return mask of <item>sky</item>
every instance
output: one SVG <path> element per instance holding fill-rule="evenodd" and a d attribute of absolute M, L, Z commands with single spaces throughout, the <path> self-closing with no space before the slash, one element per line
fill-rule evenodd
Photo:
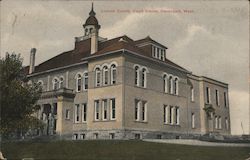
<path fill-rule="evenodd" d="M 180 65 L 197 75 L 203 75 L 229 84 L 229 99 L 231 122 L 231 130 L 232 134 L 248 134 L 250 126 L 249 97 L 249 1 L 200 1 L 196 0 L 190 1 L 152 1 L 148 0 L 134 1 L 94 1 L 94 6 L 97 18 L 101 27 L 99 32 L 101 36 L 110 39 L 119 36 L 126 35 L 136 40 L 148 36 L 168 47 L 167 54 L 167 58 Z M 0 48 L 1 58 L 8 52 L 20 53 L 23 58 L 24 65 L 28 65 L 30 49 L 33 47 L 37 48 L 36 61 L 36 65 L 65 51 L 74 49 L 74 37 L 78 37 L 84 35 L 83 26 L 90 10 L 92 1 L 70 0 L 2 0 L 0 3 L 1 22 L 0 27 L 1 39 Z"/>

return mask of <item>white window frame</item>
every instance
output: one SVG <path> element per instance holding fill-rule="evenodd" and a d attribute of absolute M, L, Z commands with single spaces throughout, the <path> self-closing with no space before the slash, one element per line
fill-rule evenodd
<path fill-rule="evenodd" d="M 175 107 L 175 110 L 176 114 L 175 112 L 176 116 L 175 114 L 176 125 L 180 125 L 180 108 L 179 107 Z"/>
<path fill-rule="evenodd" d="M 142 86 L 143 88 L 147 88 L 147 70 L 144 66 L 142 69 Z"/>
<path fill-rule="evenodd" d="M 168 93 L 168 78 L 167 74 L 164 74 L 163 77 L 163 81 L 164 93 Z"/>
<path fill-rule="evenodd" d="M 228 105 L 228 99 L 227 101 L 228 97 L 227 95 L 228 95 L 226 91 L 224 93 L 224 107 L 227 107 Z"/>
<path fill-rule="evenodd" d="M 194 102 L 194 89 L 195 88 L 191 87 L 191 101 Z"/>
<path fill-rule="evenodd" d="M 79 72 L 77 75 L 76 73 L 76 92 L 80 92 L 82 88 L 82 76 Z M 79 87 L 80 85 L 80 89 Z"/>
<path fill-rule="evenodd" d="M 139 83 L 140 81 L 140 75 L 139 77 L 140 73 L 140 67 L 136 65 L 134 68 L 135 78 L 135 85 L 138 86 L 141 84 Z"/>
<path fill-rule="evenodd" d="M 109 71 L 108 66 L 104 65 L 106 66 L 103 66 L 102 70 L 103 82 L 103 86 L 105 86 L 109 85 Z"/>
<path fill-rule="evenodd" d="M 215 129 L 218 129 L 218 116 L 215 116 Z"/>
<path fill-rule="evenodd" d="M 103 99 L 102 102 L 102 120 L 106 121 L 107 119 L 108 121 L 108 100 L 107 99 Z M 105 118 L 105 114 L 106 112 L 106 116 Z M 106 105 L 105 106 L 105 104 L 106 104 Z"/>
<path fill-rule="evenodd" d="M 141 101 L 137 100 L 135 100 L 135 112 L 136 118 L 135 116 L 135 121 L 139 121 L 140 119 L 140 105 Z"/>
<path fill-rule="evenodd" d="M 209 104 L 211 104 L 211 98 L 210 91 L 210 87 L 206 87 L 206 102 Z"/>
<path fill-rule="evenodd" d="M 179 94 L 179 79 L 180 78 L 176 77 L 174 79 L 174 94 L 177 95 Z"/>
<path fill-rule="evenodd" d="M 110 77 L 111 81 L 110 84 L 112 85 L 117 83 L 117 66 L 114 64 L 112 64 L 110 68 L 111 78 Z"/>
<path fill-rule="evenodd" d="M 83 103 L 82 106 L 82 122 L 86 122 L 87 120 L 87 103 Z"/>
<path fill-rule="evenodd" d="M 169 124 L 173 125 L 174 123 L 174 119 L 175 111 L 175 107 L 171 106 L 171 123 Z"/>
<path fill-rule="evenodd" d="M 59 88 L 59 79 L 56 77 L 54 77 L 52 81 L 52 84 L 53 90 L 58 90 Z"/>
<path fill-rule="evenodd" d="M 173 77 L 174 76 L 170 75 L 168 80 L 169 84 L 169 88 L 167 89 L 169 89 L 169 93 L 172 94 L 173 94 Z"/>
<path fill-rule="evenodd" d="M 227 116 L 225 119 L 225 126 L 226 130 L 229 130 L 229 122 Z"/>
<path fill-rule="evenodd" d="M 68 120 L 70 119 L 70 109 L 66 109 L 65 112 L 65 119 Z"/>
<path fill-rule="evenodd" d="M 146 101 L 142 101 L 141 104 L 141 110 L 142 114 L 141 112 L 142 117 L 142 121 L 146 122 L 147 120 L 147 102 Z"/>
<path fill-rule="evenodd" d="M 220 115 L 218 118 L 218 129 L 222 129 L 222 119 Z"/>
<path fill-rule="evenodd" d="M 75 123 L 79 123 L 80 121 L 80 105 L 79 104 L 75 104 Z M 78 120 L 77 118 L 78 116 Z"/>
<path fill-rule="evenodd" d="M 101 85 L 101 71 L 99 67 L 98 66 L 95 70 L 95 85 L 96 87 L 100 87 Z M 98 75 L 99 75 L 99 76 L 98 77 Z"/>
<path fill-rule="evenodd" d="M 169 114 L 168 116 L 169 112 L 169 106 L 168 105 L 164 105 L 164 112 L 163 110 L 164 114 L 164 124 L 168 124 L 169 122 Z"/>
<path fill-rule="evenodd" d="M 83 75 L 83 89 L 84 91 L 88 90 L 88 72 L 84 72 Z"/>
<path fill-rule="evenodd" d="M 94 111 L 95 114 L 94 116 L 95 120 L 95 121 L 99 121 L 100 119 L 100 101 L 99 100 L 95 100 L 94 103 L 94 107 L 95 113 Z M 98 114 L 98 118 L 97 116 Z M 97 106 L 97 104 L 98 104 L 98 105 Z"/>
<path fill-rule="evenodd" d="M 61 76 L 59 80 L 59 89 L 64 87 L 64 77 Z"/>
<path fill-rule="evenodd" d="M 219 92 L 219 90 L 217 89 L 215 89 L 215 95 L 216 105 L 219 106 L 220 106 Z"/>
<path fill-rule="evenodd" d="M 110 118 L 111 120 L 115 120 L 116 118 L 116 102 L 115 98 L 111 98 L 110 101 Z M 114 118 L 113 116 L 114 114 Z"/>
<path fill-rule="evenodd" d="M 191 113 L 191 126 L 194 130 L 195 126 L 195 113 Z"/>

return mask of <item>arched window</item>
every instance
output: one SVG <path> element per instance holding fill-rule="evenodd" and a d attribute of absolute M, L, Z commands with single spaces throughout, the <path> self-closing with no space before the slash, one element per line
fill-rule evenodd
<path fill-rule="evenodd" d="M 86 71 L 83 75 L 83 90 L 87 90 L 88 88 L 88 74 Z"/>
<path fill-rule="evenodd" d="M 167 75 L 165 73 L 163 76 L 163 89 L 166 94 L 168 91 L 168 84 Z"/>
<path fill-rule="evenodd" d="M 147 80 L 147 72 L 145 68 L 143 68 L 142 71 L 142 87 L 146 88 Z"/>
<path fill-rule="evenodd" d="M 101 82 L 101 73 L 100 68 L 96 68 L 95 71 L 95 80 L 96 86 L 100 86 Z"/>
<path fill-rule="evenodd" d="M 173 82 L 172 84 L 173 80 L 172 76 L 170 76 L 169 79 L 169 84 L 168 82 L 169 86 L 169 93 L 172 94 L 173 92 Z"/>
<path fill-rule="evenodd" d="M 54 78 L 52 84 L 53 82 L 53 90 L 55 90 L 59 89 L 59 82 L 57 78 Z"/>
<path fill-rule="evenodd" d="M 103 85 L 108 85 L 108 67 L 106 66 L 104 66 L 102 72 L 103 70 Z"/>
<path fill-rule="evenodd" d="M 59 82 L 59 88 L 63 88 L 64 86 L 64 81 L 63 77 L 60 77 Z"/>
<path fill-rule="evenodd" d="M 111 84 L 116 84 L 116 76 L 117 72 L 116 74 L 117 71 L 116 66 L 117 65 L 113 64 L 111 66 Z"/>
<path fill-rule="evenodd" d="M 177 95 L 178 95 L 178 87 L 179 89 L 178 83 L 178 79 L 177 76 L 174 80 L 174 94 Z"/>
<path fill-rule="evenodd" d="M 139 66 L 135 66 L 135 85 L 138 86 L 139 86 Z"/>
<path fill-rule="evenodd" d="M 81 91 L 82 79 L 81 74 L 77 74 L 76 79 L 76 91 L 79 92 Z"/>

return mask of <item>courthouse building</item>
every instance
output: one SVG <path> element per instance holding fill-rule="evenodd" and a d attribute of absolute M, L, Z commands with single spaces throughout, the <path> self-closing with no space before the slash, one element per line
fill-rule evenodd
<path fill-rule="evenodd" d="M 51 135 L 65 139 L 131 139 L 154 138 L 175 138 L 194 137 L 210 133 L 214 133 L 224 135 L 230 135 L 230 122 L 228 92 L 228 84 L 207 77 L 195 75 L 189 71 L 173 62 L 168 59 L 167 47 L 148 36 L 143 39 L 134 40 L 125 35 L 111 39 L 103 38 L 98 35 L 101 28 L 96 16 L 93 6 L 83 27 L 83 36 L 75 37 L 75 46 L 73 50 L 64 52 L 38 65 L 35 65 L 35 59 L 36 49 L 31 49 L 29 70 L 28 76 L 31 82 L 40 84 L 42 88 L 42 94 L 36 105 L 40 108 L 36 114 L 45 124 L 44 130 L 38 130 L 38 135 Z"/>

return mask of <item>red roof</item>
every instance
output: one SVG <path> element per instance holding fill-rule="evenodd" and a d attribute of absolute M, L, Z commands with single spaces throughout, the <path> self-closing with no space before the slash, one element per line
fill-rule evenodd
<path fill-rule="evenodd" d="M 88 39 L 78 42 L 75 43 L 75 47 L 74 50 L 64 52 L 42 63 L 35 67 L 35 73 L 41 72 L 49 70 L 67 66 L 82 62 L 83 60 L 81 59 L 87 59 L 94 56 L 99 55 L 101 55 L 110 52 L 119 50 L 124 49 L 128 51 L 136 53 L 143 56 L 152 58 L 152 59 L 159 60 L 152 57 L 151 54 L 150 54 L 141 48 L 137 46 L 138 44 L 150 41 L 154 43 L 160 44 L 159 43 L 153 40 L 149 37 L 148 37 L 144 39 L 135 41 L 125 35 L 120 37 L 101 42 L 99 42 L 98 47 L 98 52 L 97 52 L 92 55 L 90 53 L 90 39 Z M 164 61 L 158 60 L 160 61 L 168 64 L 181 70 L 188 71 L 178 65 L 167 59 Z"/>

